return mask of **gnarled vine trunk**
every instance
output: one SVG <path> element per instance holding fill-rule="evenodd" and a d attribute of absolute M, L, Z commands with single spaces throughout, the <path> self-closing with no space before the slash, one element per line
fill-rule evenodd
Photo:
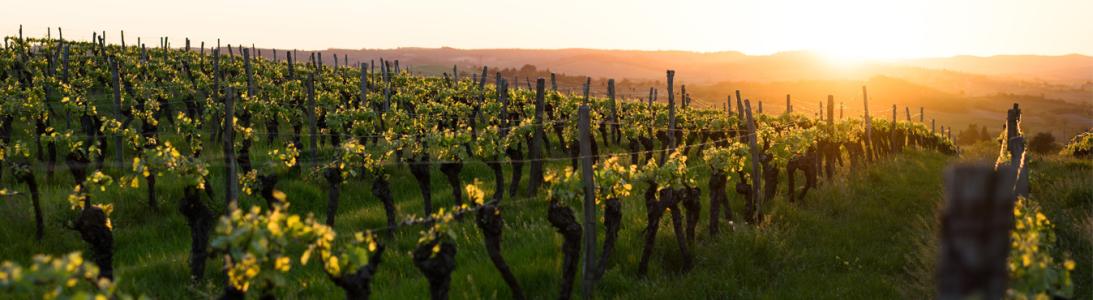
<path fill-rule="evenodd" d="M 323 172 L 324 177 L 329 185 L 330 189 L 327 194 L 328 198 L 327 205 L 326 225 L 333 227 L 335 223 L 335 219 L 339 204 L 340 188 L 342 181 L 341 171 L 336 168 L 326 168 Z"/>
<path fill-rule="evenodd" d="M 207 258 L 209 254 L 209 235 L 213 225 L 213 213 L 201 199 L 197 186 L 186 186 L 183 191 L 183 197 L 179 204 L 179 210 L 185 218 L 190 229 L 191 233 L 191 248 L 189 260 L 192 281 L 200 281 L 203 277 Z"/>
<path fill-rule="evenodd" d="M 448 299 L 451 277 L 451 272 L 456 268 L 456 244 L 446 240 L 437 241 L 435 240 L 427 243 L 419 244 L 412 252 L 413 260 L 414 264 L 423 274 L 429 282 L 431 299 L 436 300 Z M 433 248 L 439 245 L 439 251 L 434 252 Z"/>
<path fill-rule="evenodd" d="M 501 254 L 501 246 L 503 223 L 500 209 L 497 205 L 497 201 L 487 203 L 477 211 L 477 215 L 476 222 L 484 237 L 487 253 L 495 267 L 496 267 L 512 293 L 512 299 L 525 299 L 524 293 L 518 282 Z"/>
<path fill-rule="evenodd" d="M 524 163 L 522 160 L 524 159 L 523 152 L 518 149 L 512 148 L 506 149 L 506 154 L 510 157 L 512 168 L 512 179 L 510 183 L 509 190 L 509 197 L 515 197 L 518 190 L 519 184 L 521 180 L 522 175 L 522 171 Z"/>
<path fill-rule="evenodd" d="M 710 217 L 709 230 L 711 235 L 715 235 L 719 233 L 719 223 L 721 206 L 725 206 L 725 219 L 731 223 L 731 207 L 728 202 L 725 190 L 727 182 L 727 175 L 721 171 L 715 170 L 711 173 L 708 182 L 708 186 L 710 190 Z"/>
<path fill-rule="evenodd" d="M 431 179 L 429 159 L 426 155 L 420 159 L 409 163 L 410 170 L 418 184 L 419 189 L 422 195 L 424 209 L 426 215 L 434 213 L 431 198 Z"/>
<path fill-rule="evenodd" d="M 598 264 L 596 272 L 596 278 L 601 278 L 606 271 L 607 265 L 615 246 L 621 225 L 622 212 L 621 209 L 621 202 L 617 199 L 613 198 L 609 198 L 604 201 L 604 225 L 605 229 L 604 236 L 604 244 Z"/>
<path fill-rule="evenodd" d="M 378 245 L 375 251 L 371 254 L 367 265 L 359 268 L 357 270 L 337 276 L 330 275 L 331 281 L 345 292 L 346 299 L 353 300 L 365 300 L 370 298 L 371 290 L 371 282 L 381 261 L 382 255 L 385 249 L 382 245 Z"/>
<path fill-rule="evenodd" d="M 463 165 L 462 161 L 456 162 L 447 162 L 441 163 L 441 171 L 445 176 L 452 190 L 452 195 L 456 206 L 461 206 L 463 203 L 463 192 L 462 182 L 460 178 L 460 175 Z"/>
<path fill-rule="evenodd" d="M 562 269 L 562 282 L 559 299 L 570 299 L 576 274 L 580 253 L 581 235 L 582 237 L 581 226 L 576 220 L 573 210 L 567 206 L 561 205 L 555 201 L 551 201 L 548 210 L 547 218 L 556 231 L 562 235 L 564 239 L 562 247 L 563 256 L 564 254 Z"/>
<path fill-rule="evenodd" d="M 386 175 L 380 175 L 373 181 L 372 188 L 372 194 L 381 200 L 384 206 L 387 219 L 387 224 L 389 228 L 394 228 L 397 222 L 396 209 L 390 191 L 390 184 Z"/>
<path fill-rule="evenodd" d="M 99 278 L 113 279 L 113 271 L 112 262 L 114 241 L 111 228 L 107 226 L 108 218 L 105 212 L 101 208 L 93 206 L 85 205 L 78 216 L 72 227 L 88 245 L 90 249 L 91 259 L 100 269 Z"/>

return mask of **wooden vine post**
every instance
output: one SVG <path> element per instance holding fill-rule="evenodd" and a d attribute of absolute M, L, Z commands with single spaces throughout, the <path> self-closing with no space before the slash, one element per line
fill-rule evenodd
<path fill-rule="evenodd" d="M 788 115 L 792 113 L 791 95 L 787 93 L 786 98 L 786 112 L 785 110 L 786 115 Z"/>
<path fill-rule="evenodd" d="M 360 90 L 360 96 L 359 105 L 368 105 L 367 98 L 368 89 L 367 80 L 367 63 L 360 63 L 360 84 L 359 82 Z"/>
<path fill-rule="evenodd" d="M 318 161 L 318 134 L 316 126 L 315 105 L 315 89 L 314 85 L 315 77 L 314 73 L 310 73 L 308 79 L 306 88 L 307 90 L 307 101 L 306 116 L 309 128 L 309 143 L 308 148 L 309 162 L 314 163 Z"/>
<path fill-rule="evenodd" d="M 892 116 L 891 123 L 890 127 L 888 131 L 888 151 L 895 152 L 899 151 L 901 142 L 897 142 L 897 107 L 894 103 L 892 106 Z"/>
<path fill-rule="evenodd" d="M 980 299 L 1002 299 L 1007 289 L 1007 262 L 1010 249 L 1010 231 L 1014 224 L 1013 212 L 1015 201 L 1011 166 L 1002 166 L 996 170 L 993 166 L 986 164 L 964 164 L 949 168 L 945 173 L 945 207 L 942 214 L 942 223 L 937 271 L 938 299 L 966 299 L 973 296 Z"/>
<path fill-rule="evenodd" d="M 1018 104 L 1014 103 L 1013 108 L 1007 111 L 1007 146 L 1010 156 L 1010 165 L 1014 173 L 1015 183 L 1013 191 L 1018 195 L 1027 197 L 1029 193 L 1027 160 L 1025 150 L 1026 144 L 1020 128 L 1021 111 Z"/>
<path fill-rule="evenodd" d="M 588 91 L 590 87 L 586 84 L 584 103 L 579 107 L 578 114 L 579 140 L 581 168 L 581 176 L 584 192 L 583 214 L 584 244 L 584 262 L 582 270 L 583 288 L 583 299 L 591 299 L 594 288 L 596 274 L 596 239 L 597 235 L 596 210 L 593 175 L 589 109 L 588 102 Z"/>
<path fill-rule="evenodd" d="M 248 98 L 252 98 L 256 96 L 255 91 L 253 73 L 253 68 L 251 62 L 251 49 L 243 48 L 242 51 L 244 60 L 244 64 L 247 80 L 247 94 Z"/>
<path fill-rule="evenodd" d="M 733 106 L 732 101 L 732 96 L 728 94 L 725 106 L 726 113 L 726 117 L 731 117 L 733 116 L 732 109 Z"/>
<path fill-rule="evenodd" d="M 668 156 L 676 148 L 675 131 L 675 98 L 673 90 L 673 84 L 675 72 L 674 70 L 669 70 L 666 72 L 667 78 L 668 106 L 668 121 L 669 121 L 667 133 L 668 140 L 668 144 L 660 159 L 660 163 L 663 164 Z"/>
<path fill-rule="evenodd" d="M 872 153 L 874 150 L 872 136 L 872 125 L 871 118 L 869 114 L 868 96 L 866 86 L 862 86 L 863 97 L 864 115 L 866 130 L 866 156 L 872 159 Z"/>
<path fill-rule="evenodd" d="M 530 161 L 529 180 L 527 194 L 532 195 L 536 192 L 542 183 L 543 177 L 543 168 L 542 155 L 544 135 L 543 122 L 545 82 L 544 78 L 538 78 L 536 84 L 535 112 L 534 119 L 534 130 L 530 149 L 529 150 Z"/>
<path fill-rule="evenodd" d="M 737 99 L 736 104 L 737 104 L 738 118 L 742 121 L 746 119 L 745 116 L 743 101 L 740 90 L 735 90 L 735 94 Z"/>
<path fill-rule="evenodd" d="M 829 142 L 824 155 L 827 158 L 825 162 L 825 174 L 828 178 L 832 178 L 834 174 L 834 167 L 840 153 L 839 148 L 839 144 Z M 833 95 L 828 95 L 827 108 L 827 126 L 829 131 L 833 133 L 835 132 L 834 117 L 833 119 L 834 109 L 834 102 Z"/>
<path fill-rule="evenodd" d="M 621 133 L 619 124 L 618 119 L 618 113 L 616 100 L 615 79 L 608 79 L 608 94 L 611 116 L 610 121 L 615 143 L 619 143 L 621 140 Z"/>
<path fill-rule="evenodd" d="M 746 139 L 750 149 L 752 173 L 752 187 L 751 200 L 755 207 L 753 214 L 750 218 L 758 223 L 760 222 L 762 196 L 760 192 L 762 174 L 762 170 L 760 166 L 761 153 L 757 142 L 756 125 L 753 118 L 750 102 L 749 100 L 744 100 L 744 110 L 747 126 L 747 135 Z"/>
<path fill-rule="evenodd" d="M 232 87 L 226 87 L 225 96 L 225 110 L 224 121 L 225 125 L 222 129 L 225 165 L 227 176 L 225 176 L 225 194 L 226 204 L 229 209 L 225 209 L 225 214 L 231 215 L 231 208 L 236 208 L 238 195 L 236 190 L 237 172 L 235 163 L 234 138 L 234 92 Z"/>
<path fill-rule="evenodd" d="M 119 65 L 118 60 L 110 59 L 110 63 L 112 76 L 113 94 L 113 99 L 115 118 L 120 122 L 122 118 L 121 105 L 121 83 L 119 73 Z M 122 146 L 122 137 L 120 133 L 114 133 L 114 143 L 116 166 L 118 168 L 124 168 L 123 159 L 123 154 L 124 150 Z"/>

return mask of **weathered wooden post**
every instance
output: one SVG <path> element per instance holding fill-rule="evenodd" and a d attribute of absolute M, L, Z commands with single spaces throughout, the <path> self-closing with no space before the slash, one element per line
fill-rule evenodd
<path fill-rule="evenodd" d="M 309 141 L 308 154 L 310 163 L 314 163 L 318 161 L 318 144 L 317 140 L 318 136 L 318 132 L 316 127 L 315 104 L 315 89 L 314 85 L 315 77 L 314 73 L 310 73 L 308 77 L 307 86 L 306 85 L 308 99 L 306 113 L 309 129 Z"/>
<path fill-rule="evenodd" d="M 119 63 L 112 58 L 109 59 L 111 68 L 113 89 L 114 115 L 115 119 L 119 121 L 122 119 L 121 106 L 121 83 L 119 73 Z M 122 137 L 120 133 L 114 133 L 114 146 L 115 152 L 116 168 L 124 168 L 123 157 L 124 148 L 122 146 Z"/>
<path fill-rule="evenodd" d="M 972 297 L 983 299 L 1002 299 L 1007 288 L 1007 262 L 1010 249 L 1010 231 L 1014 225 L 1013 213 L 1015 198 L 1012 190 L 1013 182 L 1011 166 L 1003 166 L 996 170 L 988 164 L 965 164 L 948 168 L 945 173 L 945 207 L 942 214 L 942 223 L 937 271 L 938 299 L 965 299 Z"/>
<path fill-rule="evenodd" d="M 242 51 L 244 62 L 245 71 L 247 79 L 247 94 L 248 98 L 252 98 L 256 96 L 255 93 L 254 81 L 253 74 L 253 70 L 251 62 L 251 49 L 243 48 Z"/>
<path fill-rule="evenodd" d="M 728 117 L 732 117 L 733 116 L 732 109 L 733 104 L 732 103 L 732 95 L 730 94 L 731 95 L 727 95 L 726 106 L 726 113 Z"/>
<path fill-rule="evenodd" d="M 826 158 L 825 165 L 825 174 L 828 179 L 833 178 L 835 165 L 838 157 L 840 155 L 839 150 L 839 144 L 831 142 L 825 142 L 827 147 L 823 151 Z M 828 95 L 827 108 L 827 127 L 830 132 L 835 132 L 835 128 L 833 115 L 834 111 L 834 102 L 833 95 Z M 794 174 L 786 174 L 791 176 Z"/>
<path fill-rule="evenodd" d="M 894 131 L 894 127 L 897 122 L 897 107 L 894 103 L 892 106 L 892 123 L 893 129 Z"/>
<path fill-rule="evenodd" d="M 381 60 L 381 71 L 384 75 L 382 77 L 384 81 L 384 97 L 383 112 L 389 112 L 391 105 L 391 96 L 393 83 L 390 73 L 390 68 L 389 63 Z M 458 80 L 454 81 L 458 83 Z"/>
<path fill-rule="evenodd" d="M 866 86 L 862 86 L 863 98 L 864 116 L 866 128 L 866 155 L 869 159 L 873 159 L 874 148 L 872 138 L 872 125 L 871 118 L 869 114 L 869 109 L 867 91 Z"/>
<path fill-rule="evenodd" d="M 761 155 L 761 151 L 757 144 L 756 125 L 751 111 L 750 100 L 744 99 L 744 111 L 747 122 L 747 142 L 749 146 L 751 157 L 752 177 L 752 185 L 751 200 L 755 207 L 753 215 L 749 218 L 757 223 L 761 223 L 761 206 L 762 196 L 760 192 L 762 173 L 762 169 L 760 165 Z"/>
<path fill-rule="evenodd" d="M 785 114 L 788 115 L 792 113 L 791 95 L 787 93 L 786 98 L 786 109 Z"/>
<path fill-rule="evenodd" d="M 534 117 L 534 131 L 531 146 L 529 150 L 530 162 L 528 190 L 527 194 L 534 195 L 542 183 L 543 177 L 543 164 L 542 155 L 544 134 L 543 121 L 545 80 L 539 77 L 536 82 L 535 114 Z"/>
<path fill-rule="evenodd" d="M 1015 183 L 1013 191 L 1018 195 L 1027 197 L 1029 193 L 1028 180 L 1028 169 L 1026 165 L 1027 160 L 1025 150 L 1026 144 L 1020 128 L 1021 111 L 1018 104 L 1014 103 L 1013 108 L 1007 111 L 1007 148 L 1010 154 L 1010 165 L 1014 173 Z"/>
<path fill-rule="evenodd" d="M 686 91 L 686 87 L 685 84 L 681 84 L 681 91 L 680 95 L 681 109 L 685 109 L 688 108 L 689 103 L 688 102 L 687 103 L 688 99 Z"/>
<path fill-rule="evenodd" d="M 924 123 L 924 107 L 920 107 L 920 111 L 919 115 L 920 119 L 920 123 Z"/>
<path fill-rule="evenodd" d="M 368 105 L 367 96 L 368 91 L 367 72 L 367 63 L 360 63 L 360 80 L 359 84 L 360 88 L 360 96 L 359 105 Z"/>
<path fill-rule="evenodd" d="M 236 192 L 237 169 L 235 164 L 234 137 L 234 91 L 232 87 L 226 87 L 224 104 L 225 103 L 224 127 L 222 130 L 225 165 L 227 175 L 225 177 L 225 198 L 228 209 L 224 210 L 226 215 L 230 215 L 232 208 L 238 208 L 237 201 L 238 194 Z"/>
<path fill-rule="evenodd" d="M 668 144 L 666 150 L 662 156 L 660 161 L 663 163 L 668 155 L 674 150 L 676 145 L 675 124 L 675 97 L 673 91 L 673 84 L 675 72 L 674 70 L 669 70 L 666 72 L 667 76 L 668 108 L 668 113 L 669 123 L 667 135 L 668 137 Z"/>
<path fill-rule="evenodd" d="M 596 212 L 597 206 L 595 201 L 592 160 L 588 95 L 589 86 L 585 85 L 585 102 L 579 107 L 578 116 L 578 123 L 580 134 L 579 140 L 581 167 L 581 172 L 584 194 L 583 213 L 584 261 L 582 272 L 583 283 L 583 298 L 591 300 L 596 276 L 596 241 L 597 235 Z"/>
<path fill-rule="evenodd" d="M 746 119 L 743 102 L 743 97 L 742 99 L 740 90 L 735 90 L 737 108 L 738 114 L 738 118 L 741 120 L 746 120 Z"/>
<path fill-rule="evenodd" d="M 612 134 L 614 138 L 615 143 L 619 143 L 621 140 L 621 131 L 619 126 L 617 105 L 616 100 L 615 79 L 608 79 L 608 94 L 611 116 L 609 120 L 611 122 Z"/>

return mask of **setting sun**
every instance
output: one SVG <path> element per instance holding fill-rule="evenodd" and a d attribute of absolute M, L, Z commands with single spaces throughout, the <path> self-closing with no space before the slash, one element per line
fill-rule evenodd
<path fill-rule="evenodd" d="M 787 51 L 813 51 L 841 59 L 882 59 L 964 55 L 1093 53 L 1093 35 L 1086 16 L 1093 8 L 1093 1 L 1070 0 L 1022 1 L 946 1 L 942 0 L 898 1 L 840 0 L 828 1 L 724 1 L 688 0 L 666 3 L 642 0 L 523 2 L 484 0 L 471 4 L 460 1 L 410 0 L 351 1 L 331 0 L 304 5 L 290 1 L 230 1 L 200 0 L 180 2 L 114 1 L 107 3 L 67 0 L 59 1 L 14 1 L 0 11 L 0 31 L 10 33 L 21 23 L 28 33 L 44 34 L 47 27 L 61 27 L 70 33 L 106 30 L 109 36 L 124 29 L 130 38 L 169 36 L 173 41 L 188 37 L 196 41 L 243 43 L 267 47 L 309 49 L 342 48 L 348 49 L 409 47 L 504 48 L 535 48 L 539 49 L 582 48 L 657 50 L 721 51 L 734 50 L 757 56 Z M 83 33 L 72 37 L 90 38 Z"/>

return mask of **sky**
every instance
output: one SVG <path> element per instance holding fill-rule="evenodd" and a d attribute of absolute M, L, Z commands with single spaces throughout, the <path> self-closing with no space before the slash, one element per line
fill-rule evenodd
<path fill-rule="evenodd" d="M 739 51 L 756 56 L 786 51 L 812 51 L 838 58 L 859 59 L 916 58 L 961 55 L 1040 54 L 1045 55 L 1080 54 L 1093 55 L 1093 0 L 955 0 L 869 1 L 847 0 L 807 1 L 609 0 L 601 1 L 583 0 L 524 1 L 504 0 L 310 0 L 306 1 L 256 0 L 217 1 L 213 0 L 163 1 L 133 0 L 42 0 L 38 1 L 9 1 L 0 6 L 0 34 L 15 35 L 21 23 L 27 35 L 44 36 L 48 27 L 63 27 L 67 39 L 90 39 L 92 31 L 106 31 L 108 42 L 115 42 L 123 29 L 129 44 L 142 37 L 147 45 L 156 45 L 160 36 L 169 36 L 173 46 L 180 47 L 184 37 L 214 45 L 218 38 L 227 43 L 286 49 L 433 47 L 478 48 L 573 48 L 715 51 Z"/>

